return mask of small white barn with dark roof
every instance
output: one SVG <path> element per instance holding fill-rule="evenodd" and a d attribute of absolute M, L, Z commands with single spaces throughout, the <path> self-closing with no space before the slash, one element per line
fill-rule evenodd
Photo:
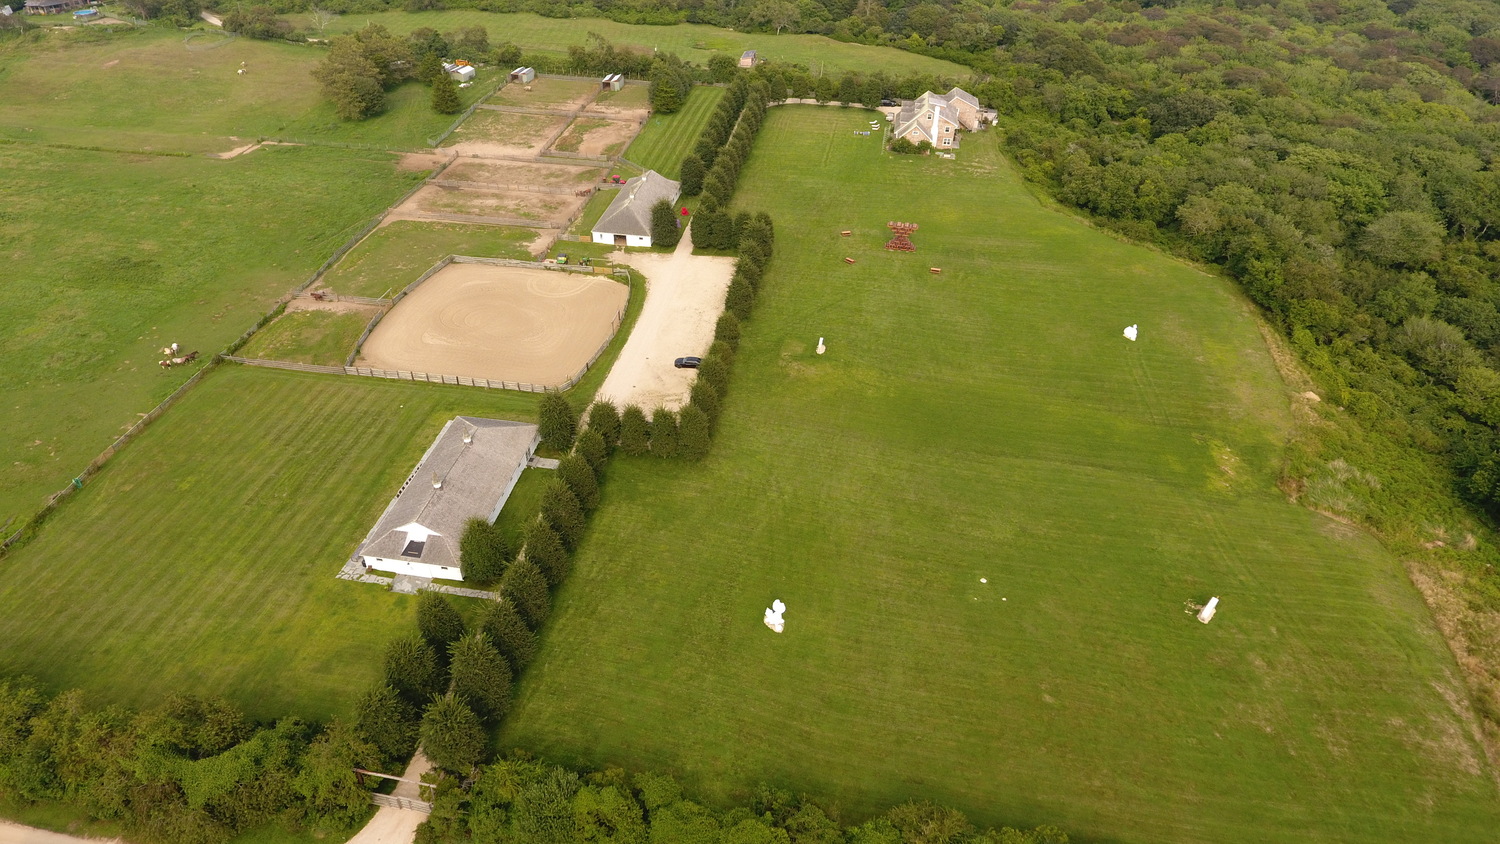
<path fill-rule="evenodd" d="M 468 520 L 477 516 L 494 521 L 539 443 L 538 428 L 535 424 L 461 416 L 448 421 L 363 542 L 358 554 L 365 566 L 382 572 L 461 581 L 459 543 Z"/>
<path fill-rule="evenodd" d="M 651 209 L 659 201 L 675 202 L 680 193 L 680 184 L 651 170 L 642 175 L 628 180 L 591 230 L 593 243 L 621 246 L 639 246 L 648 247 L 652 245 Z"/>

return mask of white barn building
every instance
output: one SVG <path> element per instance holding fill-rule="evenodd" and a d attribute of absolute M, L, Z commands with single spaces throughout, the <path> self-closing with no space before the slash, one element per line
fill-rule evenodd
<path fill-rule="evenodd" d="M 448 63 L 443 65 L 443 69 L 453 80 L 461 83 L 466 82 L 472 82 L 476 76 L 476 72 L 474 67 L 467 64 Z"/>
<path fill-rule="evenodd" d="M 628 180 L 592 229 L 593 243 L 648 247 L 652 245 L 651 210 L 656 203 L 664 199 L 674 203 L 680 193 L 680 184 L 649 169 L 642 175 Z"/>
<path fill-rule="evenodd" d="M 536 424 L 461 416 L 447 423 L 367 536 L 358 553 L 365 566 L 382 572 L 461 581 L 459 542 L 469 518 L 496 518 L 540 441 Z"/>

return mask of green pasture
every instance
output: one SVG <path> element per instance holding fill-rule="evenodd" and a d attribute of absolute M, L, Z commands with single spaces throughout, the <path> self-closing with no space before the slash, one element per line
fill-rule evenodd
<path fill-rule="evenodd" d="M 411 599 L 335 577 L 444 423 L 458 413 L 519 420 L 535 418 L 534 395 L 336 376 L 318 376 L 228 365 L 213 373 L 61 508 L 38 538 L 4 560 L 0 580 L 0 674 L 32 674 L 54 688 L 82 687 L 99 700 L 146 707 L 172 692 L 225 695 L 258 719 L 295 715 L 320 720 L 348 710 L 379 672 L 383 643 L 411 629 Z"/>
<path fill-rule="evenodd" d="M 184 382 L 193 368 L 160 369 L 159 350 L 173 342 L 210 358 L 252 326 L 278 297 L 305 280 L 336 249 L 411 185 L 419 174 L 399 173 L 386 153 L 273 146 L 231 160 L 114 154 L 0 143 L 0 220 L 5 228 L 4 281 L 0 293 L 0 386 L 8 399 L 0 406 L 0 528 L 8 534 L 129 426 Z"/>
<path fill-rule="evenodd" d="M 328 366 L 342 366 L 375 312 L 373 308 L 341 313 L 325 310 L 308 310 L 288 311 L 257 332 L 236 354 L 244 358 L 286 361 Z"/>
<path fill-rule="evenodd" d="M 55 32 L 38 42 L 0 50 L 0 86 L 7 92 L 0 113 L 0 139 L 116 149 L 221 153 L 265 137 L 302 142 L 365 145 L 399 150 L 427 148 L 427 140 L 446 130 L 456 118 L 431 111 L 429 87 L 411 81 L 388 93 L 388 109 L 367 121 L 341 121 L 319 90 L 313 72 L 326 53 L 318 47 L 239 38 L 208 49 L 196 47 L 181 31 L 150 28 L 104 33 Z M 497 69 L 481 69 L 476 85 L 458 92 L 465 107 L 488 92 L 499 78 Z"/>
<path fill-rule="evenodd" d="M 769 211 L 777 223 L 776 258 L 743 341 L 713 454 L 700 464 L 616 456 L 597 512 L 499 742 L 563 762 L 671 771 L 703 798 L 726 805 L 765 782 L 815 796 L 853 821 L 908 799 L 930 798 L 965 810 L 980 824 L 1059 824 L 1081 842 L 1491 842 L 1500 823 L 1495 781 L 1462 715 L 1463 681 L 1400 564 L 1368 536 L 1288 503 L 1274 486 L 1291 421 L 1289 400 L 1246 304 L 1227 283 L 1038 205 L 984 134 L 967 139 L 958 161 L 891 155 L 859 130 L 868 112 L 790 106 L 772 110 L 740 183 L 738 206 Z M 915 255 L 883 251 L 888 220 L 918 222 Z M 760 623 L 764 607 L 785 600 L 787 632 L 776 636 Z M 1205 627 L 1190 612 L 1213 595 L 1222 598 L 1219 616 Z M 1128 324 L 1140 325 L 1139 343 L 1121 337 Z"/>
<path fill-rule="evenodd" d="M 526 528 L 540 511 L 542 493 L 550 480 L 556 476 L 554 470 L 527 467 L 522 473 L 495 522 L 496 526 L 519 548 Z"/>
<path fill-rule="evenodd" d="M 619 91 L 605 91 L 600 94 L 595 101 L 597 105 L 626 109 L 649 109 L 650 105 L 649 96 L 649 85 L 632 83 L 626 85 Z"/>
<path fill-rule="evenodd" d="M 880 69 L 896 74 L 920 73 L 967 78 L 972 72 L 961 65 L 891 48 L 839 42 L 821 35 L 745 33 L 707 25 L 691 24 L 660 26 L 626 24 L 600 18 L 549 18 L 530 13 L 496 13 L 467 10 L 410 13 L 396 12 L 344 15 L 327 27 L 329 34 L 351 32 L 373 21 L 402 34 L 426 26 L 445 32 L 468 26 L 485 26 L 493 43 L 511 42 L 527 50 L 565 51 L 567 47 L 585 45 L 592 32 L 620 45 L 674 52 L 685 60 L 704 65 L 714 53 L 728 53 L 738 57 L 744 50 L 756 49 L 763 59 L 801 64 L 817 72 L 834 73 Z"/>
<path fill-rule="evenodd" d="M 705 86 L 695 86 L 681 109 L 673 114 L 652 114 L 626 152 L 625 158 L 647 169 L 653 169 L 670 179 L 679 179 L 681 162 L 691 151 L 717 104 L 724 97 L 725 89 Z"/>
<path fill-rule="evenodd" d="M 449 254 L 529 260 L 531 256 L 525 247 L 538 236 L 535 230 L 513 227 L 398 220 L 376 230 L 364 239 L 323 277 L 321 284 L 339 293 L 353 296 L 390 297 L 418 278 L 425 271 Z"/>

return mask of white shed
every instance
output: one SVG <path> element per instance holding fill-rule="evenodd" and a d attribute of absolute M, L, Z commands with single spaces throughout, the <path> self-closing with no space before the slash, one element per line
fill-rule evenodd
<path fill-rule="evenodd" d="M 622 90 L 624 83 L 624 78 L 622 74 L 617 73 L 605 76 L 601 81 L 601 90 L 606 91 L 618 91 Z"/>
<path fill-rule="evenodd" d="M 660 199 L 675 202 L 680 193 L 680 184 L 661 175 L 650 169 L 642 175 L 628 180 L 592 229 L 593 243 L 648 247 L 652 245 L 651 209 Z"/>
<path fill-rule="evenodd" d="M 452 80 L 459 82 L 472 82 L 476 76 L 476 72 L 474 68 L 467 64 L 461 64 L 452 63 L 444 65 L 444 70 Z"/>
<path fill-rule="evenodd" d="M 369 568 L 390 573 L 462 581 L 459 543 L 469 518 L 496 518 L 540 441 L 536 424 L 461 416 L 448 421 L 359 548 L 359 559 Z"/>
<path fill-rule="evenodd" d="M 508 81 L 515 83 L 530 83 L 535 80 L 536 73 L 534 69 L 530 67 L 518 67 L 509 74 Z"/>

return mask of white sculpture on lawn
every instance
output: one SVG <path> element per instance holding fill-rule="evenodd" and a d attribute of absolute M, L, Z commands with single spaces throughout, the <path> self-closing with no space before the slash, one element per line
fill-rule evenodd
<path fill-rule="evenodd" d="M 1124 329 L 1124 337 L 1129 340 L 1134 341 L 1137 339 L 1138 333 L 1138 325 L 1132 324 Z"/>
<path fill-rule="evenodd" d="M 783 613 L 787 610 L 783 602 L 778 599 L 773 601 L 771 608 L 765 610 L 764 622 L 773 632 L 780 633 L 784 631 L 784 624 Z"/>

